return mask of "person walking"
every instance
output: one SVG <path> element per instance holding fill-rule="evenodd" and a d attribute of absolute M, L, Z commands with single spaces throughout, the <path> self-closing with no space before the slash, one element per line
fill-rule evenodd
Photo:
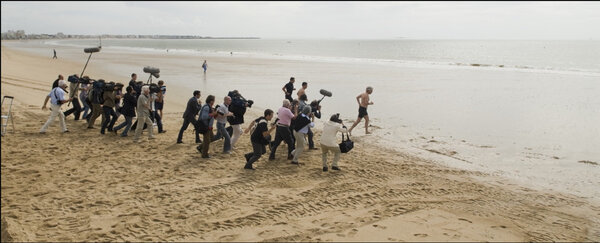
<path fill-rule="evenodd" d="M 309 127 L 314 127 L 314 116 L 311 115 L 311 110 L 310 106 L 304 106 L 302 110 L 301 115 L 297 117 L 295 122 L 294 129 L 294 135 L 296 143 L 295 148 L 292 152 L 293 158 L 291 164 L 299 165 L 299 157 L 304 150 L 306 140 L 305 136 L 307 135 Z"/>
<path fill-rule="evenodd" d="M 53 59 L 57 59 L 57 56 L 56 51 L 57 50 L 53 49 Z"/>
<path fill-rule="evenodd" d="M 338 166 L 338 162 L 340 158 L 341 151 L 337 142 L 336 141 L 337 132 L 348 132 L 342 121 L 339 117 L 339 113 L 332 115 L 329 121 L 325 123 L 321 137 L 321 144 L 323 167 L 324 172 L 328 171 L 327 156 L 329 152 L 334 154 L 332 165 L 332 170 L 340 170 Z"/>
<path fill-rule="evenodd" d="M 295 146 L 293 140 L 290 130 L 291 121 L 296 117 L 297 113 L 297 107 L 293 113 L 290 109 L 291 105 L 289 100 L 285 99 L 282 106 L 277 113 L 278 117 L 276 125 L 277 126 L 274 140 L 271 144 L 271 150 L 269 160 L 274 160 L 276 151 L 281 142 L 285 141 L 288 146 L 288 155 L 287 159 L 293 159 L 292 152 Z"/>
<path fill-rule="evenodd" d="M 123 105 L 121 109 L 121 114 L 125 117 L 125 121 L 113 128 L 113 131 L 116 135 L 120 129 L 124 127 L 122 134 L 121 132 L 121 137 L 127 137 L 132 124 L 133 117 L 136 117 L 135 110 L 137 105 L 137 101 L 135 97 L 134 91 L 132 86 L 128 86 L 126 89 L 126 93 L 123 98 Z"/>
<path fill-rule="evenodd" d="M 149 139 L 155 139 L 153 132 L 152 122 L 150 118 L 151 110 L 151 102 L 149 86 L 143 86 L 141 90 L 142 90 L 142 94 L 138 96 L 137 105 L 137 125 L 134 138 L 134 142 L 138 142 L 144 128 L 144 123 L 148 126 L 148 135 Z"/>
<path fill-rule="evenodd" d="M 202 153 L 202 158 L 210 158 L 209 151 L 209 146 L 212 140 L 213 134 L 212 130 L 213 130 L 214 117 L 216 117 L 217 113 L 212 107 L 215 101 L 215 97 L 212 95 L 210 95 L 206 98 L 204 106 L 201 109 L 199 117 L 198 126 L 204 126 L 207 128 L 203 136 L 203 140 L 202 144 L 197 147 L 197 150 Z"/>
<path fill-rule="evenodd" d="M 199 100 L 201 96 L 201 92 L 198 90 L 193 91 L 193 97 L 190 98 L 187 103 L 186 109 L 183 114 L 183 119 L 184 117 L 183 123 L 178 135 L 177 140 L 178 145 L 179 144 L 184 142 L 182 140 L 184 131 L 188 128 L 189 124 L 191 124 L 195 127 L 195 131 L 196 143 L 201 143 L 202 141 L 199 136 L 199 130 L 196 117 L 200 110 L 200 104 Z"/>
<path fill-rule="evenodd" d="M 217 122 L 217 132 L 216 136 L 211 140 L 214 141 L 224 138 L 223 151 L 224 154 L 231 154 L 231 139 L 229 134 L 226 129 L 227 118 L 233 116 L 233 112 L 230 112 L 228 108 L 232 100 L 230 96 L 225 96 L 223 104 L 219 105 L 216 109 L 217 114 L 216 118 Z"/>
<path fill-rule="evenodd" d="M 203 71 L 204 69 L 204 75 L 206 73 L 207 69 L 207 63 L 205 59 L 204 62 L 202 65 Z"/>
<path fill-rule="evenodd" d="M 59 80 L 58 87 L 51 90 L 47 97 L 49 97 L 45 101 L 42 107 L 42 110 L 47 110 L 46 105 L 49 98 L 51 103 L 51 113 L 47 121 L 40 130 L 40 134 L 44 134 L 48 128 L 58 115 L 59 119 L 59 123 L 63 132 L 68 132 L 65 121 L 64 113 L 61 110 L 61 105 L 70 101 L 71 101 L 71 98 L 65 100 L 65 89 L 67 89 L 67 83 L 63 80 Z"/>

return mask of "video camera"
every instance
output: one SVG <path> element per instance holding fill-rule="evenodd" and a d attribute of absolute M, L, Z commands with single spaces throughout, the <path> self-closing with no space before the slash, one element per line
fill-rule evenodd
<path fill-rule="evenodd" d="M 244 107 L 246 104 L 249 109 L 250 109 L 254 102 L 253 100 L 247 100 L 236 90 L 228 92 L 228 96 L 232 98 L 232 105 L 240 107 Z"/>

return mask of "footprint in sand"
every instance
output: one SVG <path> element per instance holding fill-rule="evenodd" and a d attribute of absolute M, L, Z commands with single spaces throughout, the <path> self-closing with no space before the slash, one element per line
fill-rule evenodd
<path fill-rule="evenodd" d="M 467 222 L 472 223 L 472 221 L 462 218 L 457 219 L 459 220 L 466 221 Z"/>
<path fill-rule="evenodd" d="M 418 234 L 414 234 L 414 236 L 421 237 L 426 237 L 429 235 L 425 234 L 417 233 Z"/>

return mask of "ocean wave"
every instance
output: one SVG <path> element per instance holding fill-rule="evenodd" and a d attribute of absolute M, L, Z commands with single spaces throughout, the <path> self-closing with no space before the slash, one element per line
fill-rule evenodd
<path fill-rule="evenodd" d="M 565 74 L 591 76 L 600 76 L 600 70 L 596 70 L 576 68 L 540 67 L 524 65 L 480 63 L 446 62 L 421 60 L 423 61 L 410 60 L 390 59 L 351 57 L 318 56 L 312 55 L 300 55 L 277 53 L 239 51 L 232 54 L 237 57 L 275 59 L 305 61 L 317 62 L 338 63 L 369 64 L 390 65 L 404 67 L 433 68 L 442 68 L 481 69 L 494 70 L 517 71 L 542 73 Z M 184 54 L 222 57 L 231 55 L 231 51 L 226 51 L 203 49 L 184 49 L 159 47 L 155 48 L 151 47 L 140 47 L 120 46 L 110 45 L 103 48 L 137 52 L 143 52 L 162 53 L 166 52 Z M 82 44 L 66 43 L 60 40 L 53 40 L 43 42 L 49 45 L 56 45 L 85 48 L 91 46 Z"/>

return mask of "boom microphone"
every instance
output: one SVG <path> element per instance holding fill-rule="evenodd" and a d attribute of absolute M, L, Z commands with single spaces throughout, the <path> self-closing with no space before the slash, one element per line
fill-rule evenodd
<path fill-rule="evenodd" d="M 320 92 L 320 94 L 328 97 L 332 97 L 332 93 L 329 91 L 322 89 L 318 92 Z"/>
<path fill-rule="evenodd" d="M 160 69 L 158 68 L 147 66 L 143 68 L 143 71 L 146 73 L 156 74 L 160 73 Z"/>
<path fill-rule="evenodd" d="M 95 47 L 93 48 L 86 48 L 84 49 L 84 53 L 92 53 L 99 52 L 100 50 L 100 48 L 99 47 Z"/>

